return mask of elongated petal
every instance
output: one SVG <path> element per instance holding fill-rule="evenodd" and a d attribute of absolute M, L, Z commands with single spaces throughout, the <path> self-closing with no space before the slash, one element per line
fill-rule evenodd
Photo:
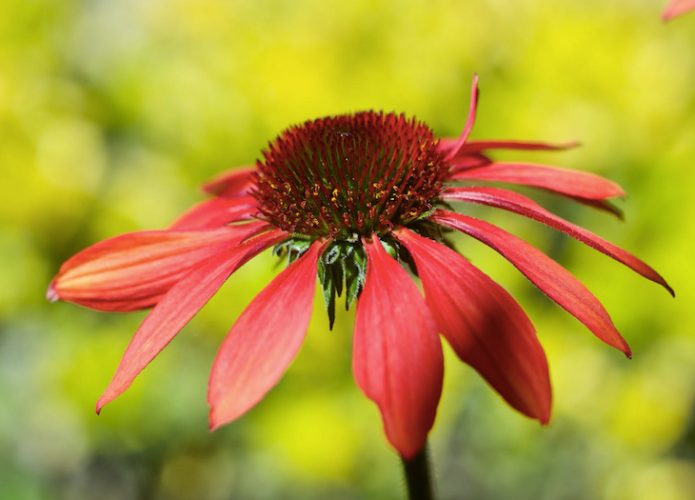
<path fill-rule="evenodd" d="M 514 192 L 502 189 L 482 187 L 465 187 L 461 188 L 448 188 L 442 195 L 443 199 L 468 202 L 486 205 L 510 211 L 538 221 L 567 234 L 574 238 L 620 262 L 644 277 L 661 285 L 673 295 L 673 290 L 661 276 L 652 268 L 636 257 L 585 229 L 549 212 L 529 198 Z"/>
<path fill-rule="evenodd" d="M 238 319 L 221 346 L 213 365 L 209 383 L 208 400 L 211 408 L 209 417 L 210 427 L 214 429 L 239 417 L 259 402 L 268 391 L 276 385 L 295 357 L 304 339 L 311 316 L 313 300 L 316 286 L 317 262 L 325 246 L 324 242 L 316 241 L 305 254 L 283 271 L 255 298 Z"/>
<path fill-rule="evenodd" d="M 173 286 L 145 319 L 128 346 L 111 382 L 97 403 L 97 412 L 128 388 L 134 379 L 145 367 L 174 337 L 207 302 L 235 270 L 260 252 L 287 237 L 286 233 L 279 230 L 273 230 L 260 235 L 237 247 L 221 252 L 198 266 Z"/>
<path fill-rule="evenodd" d="M 486 166 L 491 164 L 494 162 L 488 157 L 479 153 L 470 153 L 472 154 L 460 155 L 448 161 L 449 171 L 449 175 L 453 176 L 460 171 L 475 168 Z"/>
<path fill-rule="evenodd" d="M 368 261 L 364 289 L 358 301 L 353 348 L 353 371 L 357 383 L 367 396 L 377 404 L 381 412 L 387 438 L 404 458 L 412 458 L 422 447 L 433 424 L 441 391 L 443 372 L 442 352 L 436 325 L 415 284 L 401 266 L 386 253 L 378 239 L 374 236 L 374 242 L 364 242 Z"/>
<path fill-rule="evenodd" d="M 49 287 L 48 298 L 55 300 L 59 299 L 106 311 L 128 311 L 152 306 L 184 275 L 199 263 L 227 247 L 232 246 L 248 235 L 248 230 L 222 228 L 212 231 L 150 231 L 130 233 L 100 242 L 80 252 L 65 262 Z"/>
<path fill-rule="evenodd" d="M 469 114 L 464 128 L 460 136 L 447 153 L 446 159 L 450 159 L 456 156 L 469 137 L 474 125 L 476 117 L 478 96 L 479 95 L 478 82 L 478 76 L 476 73 L 473 79 L 469 109 Z"/>
<path fill-rule="evenodd" d="M 198 204 L 186 212 L 172 225 L 170 229 L 175 230 L 192 230 L 211 229 L 224 226 L 231 223 L 249 219 L 258 213 L 256 200 L 250 196 L 229 199 L 227 198 L 216 198 L 204 201 Z"/>
<path fill-rule="evenodd" d="M 459 152 L 459 156 L 475 153 L 480 153 L 492 149 L 498 149 L 540 151 L 559 151 L 578 147 L 581 143 L 574 141 L 563 143 L 554 143 L 527 141 L 503 140 L 482 140 L 478 141 L 469 141 L 462 145 Z"/>
<path fill-rule="evenodd" d="M 548 423 L 552 398 L 547 360 L 533 326 L 521 307 L 505 290 L 456 252 L 436 242 L 402 228 L 396 235 L 404 244 L 413 258 L 425 291 L 426 301 L 435 318 L 440 329 L 460 358 L 479 372 L 508 403 L 519 411 L 544 423 Z"/>
<path fill-rule="evenodd" d="M 691 10 L 695 9 L 695 0 L 672 0 L 662 15 L 662 19 L 666 21 L 670 20 Z"/>
<path fill-rule="evenodd" d="M 432 217 L 436 222 L 468 234 L 489 246 L 505 257 L 545 294 L 578 319 L 601 340 L 631 356 L 631 352 L 627 343 L 618 332 L 606 310 L 584 285 L 579 282 L 574 276 L 552 259 L 521 239 L 489 223 L 460 214 L 440 210 Z"/>
<path fill-rule="evenodd" d="M 203 185 L 203 190 L 208 193 L 218 196 L 232 198 L 248 194 L 250 190 L 253 186 L 255 181 L 254 175 L 255 167 L 247 167 L 233 169 L 222 173 Z"/>
<path fill-rule="evenodd" d="M 486 166 L 457 171 L 449 180 L 477 180 L 503 182 L 524 185 L 541 188 L 564 195 L 592 200 L 603 200 L 609 198 L 625 196 L 625 193 L 622 188 L 613 182 L 596 175 L 584 172 L 542 165 L 525 163 L 504 163 L 498 162 Z"/>

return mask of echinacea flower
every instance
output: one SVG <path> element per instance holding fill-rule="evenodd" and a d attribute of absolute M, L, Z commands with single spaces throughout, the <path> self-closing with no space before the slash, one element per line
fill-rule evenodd
<path fill-rule="evenodd" d="M 695 0 L 671 0 L 670 4 L 667 7 L 662 14 L 662 19 L 666 21 L 670 20 L 687 12 L 695 9 Z"/>
<path fill-rule="evenodd" d="M 192 208 L 166 230 L 130 233 L 101 242 L 70 258 L 50 285 L 49 296 L 107 312 L 153 308 L 132 339 L 109 386 L 98 401 L 97 411 L 128 388 L 134 379 L 240 266 L 270 246 L 291 262 L 245 309 L 223 342 L 212 367 L 208 395 L 211 429 L 227 423 L 247 412 L 278 382 L 300 349 L 307 330 L 318 276 L 332 323 L 336 299 L 344 293 L 347 308 L 356 303 L 353 349 L 353 371 L 358 386 L 380 409 L 388 442 L 407 460 L 420 451 L 434 422 L 442 385 L 443 365 L 440 333 L 464 362 L 472 366 L 514 409 L 545 424 L 551 416 L 551 388 L 546 358 L 533 326 L 523 309 L 504 289 L 452 249 L 445 236 L 455 229 L 487 244 L 507 259 L 544 293 L 580 321 L 601 340 L 630 356 L 630 349 L 600 302 L 567 270 L 528 243 L 490 223 L 450 209 L 449 202 L 485 205 L 523 215 L 567 234 L 671 290 L 662 277 L 642 261 L 587 230 L 570 223 L 522 195 L 486 182 L 533 186 L 601 209 L 616 211 L 608 200 L 625 194 L 618 185 L 595 175 L 538 164 L 493 161 L 487 154 L 491 149 L 553 150 L 571 146 L 511 141 L 469 141 L 477 106 L 477 78 L 475 78 L 468 120 L 460 138 L 438 140 L 427 125 L 400 115 L 370 111 L 317 119 L 288 129 L 272 142 L 254 167 L 224 173 L 204 187 L 214 197 Z M 423 297 L 408 270 L 422 282 Z"/>

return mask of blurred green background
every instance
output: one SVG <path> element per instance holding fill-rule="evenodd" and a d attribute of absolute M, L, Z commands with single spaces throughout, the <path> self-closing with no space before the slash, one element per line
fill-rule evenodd
<path fill-rule="evenodd" d="M 659 20 L 662 0 L 562 0 L 386 1 L 4 0 L 0 1 L 0 499 L 238 499 L 403 498 L 400 463 L 385 443 L 377 410 L 356 389 L 350 373 L 351 314 L 340 314 L 336 329 L 329 334 L 319 295 L 308 341 L 283 382 L 243 419 L 211 435 L 207 430 L 206 382 L 215 350 L 237 315 L 279 268 L 268 254 L 243 268 L 122 397 L 97 417 L 92 409 L 144 313 L 102 315 L 68 304 L 48 304 L 42 295 L 62 260 L 97 240 L 128 231 L 162 227 L 202 197 L 197 186 L 222 169 L 252 163 L 268 140 L 290 124 L 323 115 L 372 108 L 407 112 L 429 123 L 439 135 L 457 135 L 465 120 L 471 75 L 480 73 L 482 96 L 474 137 L 583 141 L 583 148 L 566 153 L 505 155 L 594 171 L 620 182 L 628 192 L 625 223 L 546 195 L 539 201 L 644 258 L 658 268 L 678 291 L 677 299 L 578 243 L 515 215 L 484 210 L 486 217 L 532 241 L 568 267 L 602 299 L 635 352 L 632 362 L 600 343 L 574 319 L 549 302 L 498 256 L 473 240 L 458 239 L 460 251 L 507 287 L 529 311 L 550 359 L 555 394 L 554 419 L 546 429 L 514 413 L 447 350 L 445 389 L 431 445 L 441 499 L 549 499 L 685 500 L 695 498 L 695 272 L 691 263 L 695 252 L 695 13 L 664 26 Z"/>

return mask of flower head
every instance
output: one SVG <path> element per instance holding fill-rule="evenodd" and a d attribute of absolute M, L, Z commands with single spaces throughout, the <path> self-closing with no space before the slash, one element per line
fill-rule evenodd
<path fill-rule="evenodd" d="M 695 0 L 672 0 L 662 14 L 662 19 L 666 21 L 670 20 L 687 12 L 695 9 Z"/>
<path fill-rule="evenodd" d="M 485 205 L 525 216 L 565 233 L 603 253 L 673 292 L 658 273 L 635 257 L 594 234 L 555 215 L 521 194 L 485 182 L 533 186 L 619 215 L 609 199 L 625 194 L 619 186 L 596 175 L 537 164 L 494 162 L 487 153 L 492 149 L 553 150 L 573 146 L 513 141 L 469 141 L 479 96 L 475 79 L 467 124 L 459 139 L 437 139 L 429 126 L 402 115 L 368 112 L 318 119 L 290 128 L 271 143 L 255 167 L 225 173 L 204 186 L 214 197 L 192 208 L 166 230 L 131 233 L 98 243 L 68 260 L 50 285 L 48 296 L 107 311 L 126 311 L 153 307 L 128 347 L 110 384 L 97 403 L 97 410 L 118 396 L 240 266 L 268 247 L 291 262 L 246 308 L 225 339 L 214 362 L 209 384 L 210 424 L 213 429 L 234 420 L 255 405 L 278 382 L 300 349 L 309 323 L 317 275 L 322 288 L 331 323 L 337 298 L 344 294 L 347 308 L 356 303 L 352 369 L 358 385 L 381 411 L 387 438 L 403 457 L 410 458 L 420 450 L 434 421 L 444 376 L 440 332 L 463 361 L 474 367 L 514 409 L 545 424 L 550 419 L 551 391 L 547 361 L 532 324 L 519 304 L 501 287 L 454 250 L 446 236 L 454 229 L 479 240 L 504 256 L 538 288 L 588 327 L 600 339 L 630 356 L 630 349 L 598 300 L 564 268 L 528 243 L 487 222 L 449 209 L 452 202 Z M 408 270 L 422 282 L 424 298 Z"/>

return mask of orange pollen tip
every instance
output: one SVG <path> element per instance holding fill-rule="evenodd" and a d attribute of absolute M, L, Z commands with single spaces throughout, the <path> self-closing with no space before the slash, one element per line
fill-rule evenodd
<path fill-rule="evenodd" d="M 385 234 L 398 225 L 406 225 L 431 210 L 438 199 L 447 170 L 443 155 L 438 150 L 438 141 L 429 127 L 415 119 L 396 114 L 367 111 L 312 120 L 285 130 L 263 151 L 263 160 L 257 162 L 258 170 L 256 188 L 252 193 L 258 201 L 260 211 L 276 226 L 288 232 L 313 237 L 327 237 L 335 239 L 353 238 L 357 235 Z"/>

